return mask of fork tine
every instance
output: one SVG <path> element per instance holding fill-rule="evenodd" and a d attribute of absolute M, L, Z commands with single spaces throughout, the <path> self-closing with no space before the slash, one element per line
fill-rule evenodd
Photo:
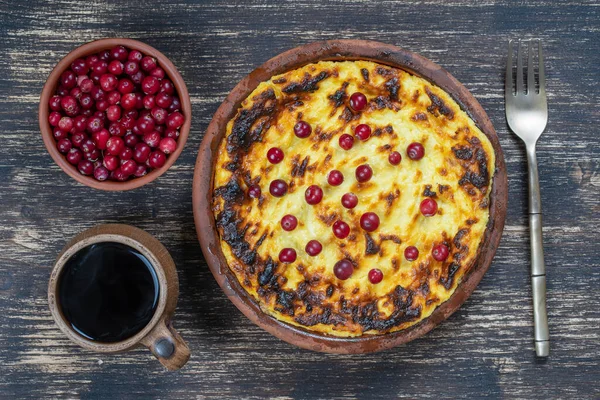
<path fill-rule="evenodd" d="M 517 62 L 517 75 L 516 94 L 522 93 L 524 92 L 523 75 L 524 74 L 523 67 L 523 58 L 522 54 L 523 50 L 522 51 L 523 45 L 522 47 L 521 42 L 519 39 L 518 43 Z"/>
<path fill-rule="evenodd" d="M 514 93 L 512 75 L 512 52 L 513 54 L 512 47 L 512 40 L 508 40 L 508 55 L 506 68 L 505 83 L 505 96 L 512 95 Z"/>
<path fill-rule="evenodd" d="M 542 52 L 542 43 L 540 39 L 538 42 L 538 59 L 539 67 L 538 65 L 539 77 L 539 92 L 541 95 L 545 95 L 545 74 L 543 57 Z"/>
<path fill-rule="evenodd" d="M 533 60 L 534 56 L 533 51 L 533 45 L 532 47 L 533 39 L 528 42 L 528 55 L 527 78 L 527 94 L 536 94 L 535 81 L 535 77 L 533 65 Z"/>

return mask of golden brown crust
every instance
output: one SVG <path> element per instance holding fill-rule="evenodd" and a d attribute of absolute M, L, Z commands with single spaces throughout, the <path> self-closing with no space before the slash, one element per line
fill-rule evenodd
<path fill-rule="evenodd" d="M 245 100 L 236 116 L 228 125 L 226 137 L 221 144 L 215 170 L 213 208 L 226 259 L 241 284 L 256 300 L 264 311 L 283 321 L 333 335 L 346 336 L 388 332 L 405 328 L 425 318 L 452 294 L 457 284 L 476 259 L 488 218 L 488 194 L 494 170 L 494 152 L 487 138 L 447 94 L 424 80 L 397 69 L 365 61 L 313 63 L 264 82 Z M 360 122 L 372 126 L 372 137 L 346 152 L 338 146 L 338 137 L 344 133 L 351 133 Z M 338 280 L 332 272 L 334 263 L 342 257 L 351 260 L 355 267 L 352 277 L 345 281 Z M 382 223 L 375 232 L 365 233 L 357 221 L 365 211 L 376 211 Z M 304 202 L 304 190 L 311 184 L 319 184 L 325 192 L 324 200 L 314 207 Z M 348 107 L 348 98 L 355 90 L 365 93 L 369 100 L 367 108 L 358 114 Z M 405 147 L 413 141 L 423 142 L 427 156 L 418 162 L 406 157 Z M 426 197 L 434 198 L 439 204 L 438 214 L 427 219 L 419 213 L 419 203 Z M 375 178 L 365 183 L 355 182 L 353 170 L 364 162 L 372 166 Z M 288 194 L 282 198 L 272 197 L 267 190 L 272 179 L 284 179 L 289 185 Z M 349 238 L 341 240 L 332 235 L 331 226 L 339 218 L 351 225 Z M 314 128 L 308 139 L 295 138 L 292 127 L 299 120 L 306 120 Z M 346 191 L 359 195 L 359 206 L 351 211 L 342 207 L 338 199 Z M 298 217 L 299 227 L 292 232 L 284 232 L 279 224 L 282 215 L 290 213 Z M 320 256 L 310 258 L 304 251 L 304 244 L 313 238 L 319 240 L 325 248 Z M 451 256 L 444 262 L 435 261 L 431 255 L 432 246 L 441 243 L 448 245 Z M 344 172 L 345 182 L 339 187 L 328 187 L 325 176 L 332 168 Z M 295 248 L 298 255 L 296 262 L 286 265 L 278 261 L 278 252 L 285 247 Z M 285 151 L 284 162 L 275 165 L 269 164 L 265 154 L 274 145 Z M 376 286 L 368 282 L 367 273 L 374 266 L 384 271 L 384 280 Z M 420 251 L 419 259 L 409 263 L 402 254 L 408 245 L 416 245 Z M 386 156 L 394 149 L 403 154 L 400 166 L 390 166 Z M 252 183 L 262 188 L 261 199 L 250 199 L 245 192 Z"/>

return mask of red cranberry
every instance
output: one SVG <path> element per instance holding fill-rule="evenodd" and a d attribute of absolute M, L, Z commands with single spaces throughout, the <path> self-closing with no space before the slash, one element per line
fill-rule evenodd
<path fill-rule="evenodd" d="M 373 174 L 373 172 L 371 168 L 368 164 L 364 164 L 357 167 L 356 170 L 355 174 L 357 181 L 362 183 L 366 182 L 370 180 Z"/>
<path fill-rule="evenodd" d="M 91 55 L 86 58 L 86 61 L 88 68 L 91 68 L 92 65 L 99 60 L 98 56 L 94 54 L 95 55 Z"/>
<path fill-rule="evenodd" d="M 142 60 L 143 56 L 143 55 L 140 51 L 136 50 L 131 50 L 127 58 L 128 60 L 133 61 L 139 62 Z"/>
<path fill-rule="evenodd" d="M 311 126 L 306 122 L 304 121 L 300 121 L 296 123 L 294 127 L 294 131 L 295 135 L 299 138 L 305 138 L 309 137 L 312 131 L 312 130 Z"/>
<path fill-rule="evenodd" d="M 69 94 L 77 99 L 79 99 L 79 98 L 82 94 L 83 93 L 80 88 L 76 87 L 70 90 Z"/>
<path fill-rule="evenodd" d="M 358 198 L 355 194 L 351 193 L 347 193 L 342 196 L 341 201 L 342 204 L 345 208 L 352 209 L 358 204 Z"/>
<path fill-rule="evenodd" d="M 438 210 L 437 202 L 433 199 L 429 198 L 425 198 L 421 203 L 420 206 L 420 210 L 423 215 L 427 217 L 434 216 L 437 212 L 437 208 Z"/>
<path fill-rule="evenodd" d="M 82 142 L 80 147 L 83 152 L 86 153 L 90 153 L 97 149 L 93 141 L 94 140 L 88 138 Z"/>
<path fill-rule="evenodd" d="M 82 151 L 76 148 L 73 148 L 68 152 L 66 157 L 68 162 L 73 165 L 77 165 L 83 158 L 83 154 Z"/>
<path fill-rule="evenodd" d="M 343 280 L 350 278 L 354 271 L 354 268 L 351 262 L 347 259 L 342 259 L 335 264 L 333 270 L 334 274 L 338 279 Z"/>
<path fill-rule="evenodd" d="M 106 151 L 111 155 L 115 155 L 115 156 L 121 153 L 121 152 L 125 146 L 124 142 L 122 138 L 117 136 L 111 136 L 108 140 L 106 146 Z"/>
<path fill-rule="evenodd" d="M 155 168 L 160 168 L 165 164 L 166 160 L 166 156 L 163 152 L 159 150 L 154 150 L 150 155 L 148 161 L 150 167 Z"/>
<path fill-rule="evenodd" d="M 171 104 L 167 109 L 167 111 L 172 112 L 179 110 L 180 110 L 181 106 L 180 100 L 176 97 L 174 97 Z"/>
<path fill-rule="evenodd" d="M 92 135 L 92 138 L 95 144 L 97 149 L 101 150 L 105 150 L 107 142 L 110 137 L 110 133 L 105 129 L 101 129 L 100 131 L 96 132 Z"/>
<path fill-rule="evenodd" d="M 108 129 L 109 133 L 113 136 L 117 136 L 122 137 L 126 133 L 126 129 L 118 122 L 114 121 L 116 122 L 111 122 Z"/>
<path fill-rule="evenodd" d="M 260 198 L 261 194 L 261 190 L 259 186 L 257 185 L 251 185 L 248 189 L 248 196 L 251 198 Z"/>
<path fill-rule="evenodd" d="M 106 111 L 110 105 L 108 101 L 104 100 L 99 100 L 101 101 L 96 102 L 96 110 L 101 111 Z"/>
<path fill-rule="evenodd" d="M 179 132 L 178 130 L 169 128 L 165 130 L 164 135 L 166 137 L 176 139 L 179 137 Z"/>
<path fill-rule="evenodd" d="M 364 124 L 359 124 L 355 129 L 355 136 L 359 138 L 360 140 L 365 141 L 370 137 L 371 133 L 371 129 L 368 125 Z"/>
<path fill-rule="evenodd" d="M 90 175 L 93 173 L 94 167 L 92 162 L 88 160 L 83 160 L 78 163 L 77 167 L 80 173 L 84 175 Z"/>
<path fill-rule="evenodd" d="M 270 149 L 269 149 L 267 153 L 267 158 L 269 162 L 273 164 L 277 164 L 281 162 L 284 158 L 284 154 L 282 150 L 280 148 L 274 147 Z"/>
<path fill-rule="evenodd" d="M 124 161 L 121 166 L 121 169 L 125 175 L 129 176 L 133 174 L 136 170 L 137 169 L 137 165 L 135 161 L 130 159 Z"/>
<path fill-rule="evenodd" d="M 377 284 L 381 282 L 383 279 L 383 273 L 380 269 L 374 268 L 369 271 L 368 276 L 369 281 L 373 284 Z"/>
<path fill-rule="evenodd" d="M 110 58 L 114 59 L 115 60 L 124 61 L 128 59 L 128 52 L 126 48 L 123 46 L 119 45 L 117 46 L 116 46 L 110 50 Z"/>
<path fill-rule="evenodd" d="M 354 141 L 354 137 L 348 134 L 342 134 L 339 139 L 339 144 L 341 148 L 345 150 L 349 150 L 353 147 Z"/>
<path fill-rule="evenodd" d="M 114 75 L 110 74 L 103 74 L 100 79 L 100 86 L 105 92 L 109 92 L 110 91 L 115 90 L 118 84 L 118 80 Z"/>
<path fill-rule="evenodd" d="M 146 143 L 139 143 L 135 145 L 133 159 L 139 163 L 145 163 L 147 160 L 152 150 L 151 149 Z"/>
<path fill-rule="evenodd" d="M 170 80 L 166 79 L 163 79 L 161 83 L 161 87 L 160 91 L 163 92 L 170 94 L 168 95 L 173 95 L 175 91 L 175 89 L 173 84 Z"/>
<path fill-rule="evenodd" d="M 184 122 L 184 116 L 180 113 L 176 111 L 168 115 L 167 120 L 167 126 L 174 129 L 178 128 L 182 126 Z"/>
<path fill-rule="evenodd" d="M 71 89 L 75 87 L 77 83 L 76 78 L 77 78 L 76 74 L 72 71 L 68 70 L 65 70 L 61 75 L 60 81 L 62 86 L 67 89 Z"/>
<path fill-rule="evenodd" d="M 68 136 L 68 132 L 62 130 L 58 128 L 55 128 L 53 131 L 53 137 L 57 140 L 58 140 L 69 137 Z"/>
<path fill-rule="evenodd" d="M 86 129 L 87 125 L 87 119 L 85 116 L 81 115 L 80 115 L 74 118 L 74 130 L 77 131 L 83 131 Z"/>
<path fill-rule="evenodd" d="M 108 63 L 104 60 L 99 60 L 94 63 L 91 67 L 92 72 L 96 74 L 97 75 L 101 75 L 106 73 L 108 68 Z"/>
<path fill-rule="evenodd" d="M 90 118 L 89 118 L 87 122 L 86 130 L 91 133 L 94 133 L 100 131 L 103 127 L 103 122 L 101 118 L 94 116 Z"/>
<path fill-rule="evenodd" d="M 63 110 L 68 116 L 72 116 L 73 117 L 77 115 L 79 111 L 80 107 L 77 101 L 73 96 L 68 95 L 61 98 L 61 106 Z"/>
<path fill-rule="evenodd" d="M 121 152 L 118 157 L 120 158 L 121 162 L 128 160 L 130 160 L 133 156 L 133 151 L 131 148 L 127 147 L 125 147 Z"/>
<path fill-rule="evenodd" d="M 146 57 L 143 57 L 140 63 L 142 70 L 149 72 L 153 70 L 153 69 L 157 67 L 157 63 L 155 58 L 148 56 L 144 56 Z"/>
<path fill-rule="evenodd" d="M 71 131 L 74 125 L 74 122 L 72 118 L 68 117 L 63 117 L 59 120 L 58 124 L 58 128 L 64 131 Z"/>
<path fill-rule="evenodd" d="M 84 93 L 79 99 L 80 106 L 85 110 L 91 109 L 94 104 L 93 98 L 90 94 Z"/>
<path fill-rule="evenodd" d="M 141 177 L 147 174 L 148 170 L 146 166 L 142 164 L 138 164 L 134 173 L 134 176 L 137 177 Z"/>
<path fill-rule="evenodd" d="M 136 119 L 125 115 L 120 119 L 119 123 L 123 129 L 127 130 L 131 130 L 136 124 Z"/>
<path fill-rule="evenodd" d="M 296 260 L 297 256 L 296 252 L 294 249 L 290 248 L 285 248 L 280 251 L 279 256 L 279 261 L 283 263 L 292 263 Z"/>
<path fill-rule="evenodd" d="M 108 50 L 104 50 L 98 53 L 98 58 L 101 60 L 107 61 L 110 60 L 110 51 Z"/>
<path fill-rule="evenodd" d="M 146 95 L 143 99 L 143 104 L 145 109 L 149 109 L 149 110 L 155 107 L 156 103 L 155 102 L 155 96 L 151 95 Z"/>
<path fill-rule="evenodd" d="M 353 110 L 357 111 L 361 111 L 362 110 L 366 107 L 367 103 L 367 99 L 365 95 L 359 92 L 358 92 L 351 94 L 350 101 L 350 106 Z"/>
<path fill-rule="evenodd" d="M 143 79 L 141 87 L 142 91 L 147 94 L 153 94 L 157 92 L 160 88 L 160 82 L 156 77 L 152 76 L 148 76 Z"/>
<path fill-rule="evenodd" d="M 120 79 L 118 84 L 117 89 L 121 94 L 125 94 L 132 93 L 135 89 L 133 82 L 129 79 L 125 78 L 121 78 L 123 79 Z"/>
<path fill-rule="evenodd" d="M 366 213 L 365 213 L 361 216 L 360 221 L 361 228 L 368 232 L 372 232 L 376 230 L 379 226 L 380 222 L 380 220 L 377 214 L 373 212 L 368 212 Z"/>
<path fill-rule="evenodd" d="M 124 72 L 128 75 L 132 76 L 138 74 L 140 71 L 139 65 L 137 62 L 133 61 L 127 61 L 124 65 Z"/>
<path fill-rule="evenodd" d="M 425 151 L 423 145 L 415 142 L 410 144 L 407 148 L 407 154 L 409 158 L 416 161 L 421 159 L 424 157 Z"/>
<path fill-rule="evenodd" d="M 156 78 L 161 79 L 165 77 L 165 72 L 162 68 L 158 67 L 157 67 L 150 72 L 150 75 Z"/>
<path fill-rule="evenodd" d="M 332 170 L 328 175 L 327 179 L 329 184 L 333 186 L 338 186 L 342 184 L 344 180 L 344 177 L 342 173 L 338 170 Z"/>
<path fill-rule="evenodd" d="M 148 133 L 143 136 L 143 140 L 146 144 L 152 148 L 155 148 L 159 146 L 161 139 L 161 137 L 159 133 L 155 131 Z"/>
<path fill-rule="evenodd" d="M 166 154 L 170 154 L 174 152 L 177 148 L 177 144 L 175 140 L 171 138 L 162 138 L 160 142 L 158 147 L 162 152 Z"/>
<path fill-rule="evenodd" d="M 108 67 L 108 71 L 112 74 L 116 76 L 120 75 L 123 73 L 124 67 L 123 63 L 122 63 L 118 60 L 114 60 L 109 63 Z"/>
<path fill-rule="evenodd" d="M 142 71 L 139 71 L 135 73 L 130 75 L 130 79 L 132 80 L 134 84 L 138 85 L 142 85 L 141 84 L 144 78 L 144 75 Z"/>
<path fill-rule="evenodd" d="M 157 125 L 163 125 L 166 121 L 167 115 L 167 111 L 164 109 L 159 107 L 155 107 L 151 109 L 151 113 L 150 114 L 154 120 Z"/>
<path fill-rule="evenodd" d="M 118 167 L 118 168 L 114 170 L 111 176 L 114 179 L 118 181 L 125 181 L 130 177 L 124 173 L 120 167 Z"/>
<path fill-rule="evenodd" d="M 85 133 L 81 132 L 78 132 L 72 135 L 71 140 L 74 146 L 78 148 L 81 146 L 84 141 L 88 139 L 87 135 Z"/>
<path fill-rule="evenodd" d="M 117 156 L 115 156 L 107 154 L 106 156 L 105 154 L 103 161 L 103 165 L 107 170 L 112 171 L 116 170 L 119 165 L 119 160 Z"/>
<path fill-rule="evenodd" d="M 94 169 L 94 178 L 99 181 L 104 181 L 108 179 L 109 175 L 109 171 L 103 166 L 99 166 Z"/>
<path fill-rule="evenodd" d="M 320 203 L 323 197 L 323 190 L 317 185 L 311 185 L 306 189 L 305 194 L 305 199 L 308 204 L 313 205 Z"/>
<path fill-rule="evenodd" d="M 311 240 L 306 244 L 305 249 L 306 253 L 311 256 L 316 256 L 321 253 L 322 249 L 322 245 L 319 241 L 315 240 Z"/>
<path fill-rule="evenodd" d="M 141 134 L 146 134 L 150 133 L 154 131 L 155 124 L 152 118 L 150 117 L 149 119 L 145 118 L 141 118 L 137 121 L 136 125 L 139 130 Z M 158 143 L 155 144 L 158 145 Z"/>
<path fill-rule="evenodd" d="M 95 149 L 93 151 L 89 152 L 84 152 L 84 157 L 88 160 L 94 162 L 96 162 L 100 156 L 101 155 L 99 150 Z"/>
<path fill-rule="evenodd" d="M 116 105 L 111 105 L 106 111 L 106 116 L 109 121 L 114 122 L 119 120 L 121 116 L 121 107 L 120 107 Z"/>
<path fill-rule="evenodd" d="M 121 106 L 126 110 L 130 110 L 135 108 L 137 102 L 135 93 L 127 93 L 122 96 L 121 101 Z"/>
<path fill-rule="evenodd" d="M 57 143 L 57 147 L 60 153 L 64 154 L 68 153 L 71 149 L 72 145 L 71 141 L 67 138 L 61 138 Z"/>
<path fill-rule="evenodd" d="M 92 80 L 86 77 L 83 79 L 82 79 L 80 84 L 79 85 L 80 88 L 83 93 L 89 93 L 93 90 L 94 84 Z"/>
<path fill-rule="evenodd" d="M 49 101 L 49 108 L 53 111 L 60 111 L 61 109 L 61 97 L 57 95 L 55 95 L 51 97 Z"/>
<path fill-rule="evenodd" d="M 287 193 L 288 187 L 287 183 L 284 181 L 280 179 L 275 179 L 277 180 L 274 180 L 270 183 L 269 190 L 271 194 L 272 195 L 276 197 L 282 197 Z"/>
<path fill-rule="evenodd" d="M 119 103 L 120 103 L 121 97 L 120 91 L 119 93 L 118 90 L 114 90 L 110 92 L 109 92 L 106 97 L 107 101 L 110 105 L 115 105 Z"/>
<path fill-rule="evenodd" d="M 155 99 L 156 105 L 164 109 L 169 107 L 171 105 L 172 101 L 172 96 L 165 92 L 161 92 L 157 94 L 156 93 Z"/>
<path fill-rule="evenodd" d="M 332 225 L 332 229 L 335 236 L 340 239 L 345 239 L 350 233 L 350 228 L 348 224 L 340 220 L 338 220 Z"/>
<path fill-rule="evenodd" d="M 75 74 L 80 75 L 84 75 L 88 73 L 89 69 L 88 65 L 84 59 L 80 58 L 78 58 L 71 63 L 71 68 Z"/>
<path fill-rule="evenodd" d="M 419 253 L 418 249 L 414 246 L 409 246 L 405 249 L 404 253 L 405 259 L 409 261 L 414 261 L 418 258 L 419 254 Z"/>
<path fill-rule="evenodd" d="M 130 148 L 134 148 L 139 142 L 139 137 L 131 132 L 128 132 L 124 137 L 124 141 L 126 146 Z"/>
<path fill-rule="evenodd" d="M 48 119 L 49 124 L 54 127 L 58 126 L 59 123 L 62 117 L 61 113 L 57 112 L 58 111 L 54 111 L 50 113 Z"/>
<path fill-rule="evenodd" d="M 287 214 L 282 218 L 280 223 L 282 227 L 285 231 L 292 231 L 297 227 L 298 221 L 296 217 L 290 214 Z"/>
<path fill-rule="evenodd" d="M 447 246 L 443 244 L 439 244 L 435 246 L 434 246 L 432 250 L 432 255 L 434 259 L 438 261 L 442 261 L 446 260 L 449 255 L 449 250 Z"/>
<path fill-rule="evenodd" d="M 393 165 L 397 165 L 400 164 L 402 158 L 400 153 L 396 151 L 394 151 L 389 154 L 388 159 L 389 163 Z"/>

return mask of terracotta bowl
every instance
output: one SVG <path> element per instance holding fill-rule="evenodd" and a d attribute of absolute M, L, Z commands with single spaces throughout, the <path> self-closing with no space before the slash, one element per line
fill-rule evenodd
<path fill-rule="evenodd" d="M 181 76 L 171 61 L 164 55 L 154 48 L 146 44 L 132 39 L 115 38 L 97 40 L 83 45 L 75 49 L 68 54 L 54 67 L 43 88 L 40 99 L 39 112 L 39 124 L 44 143 L 49 153 L 61 169 L 77 181 L 93 188 L 110 191 L 117 191 L 128 190 L 140 187 L 156 179 L 168 170 L 182 152 L 188 137 L 191 123 L 191 104 L 187 88 Z M 168 156 L 166 162 L 162 167 L 153 170 L 143 177 L 132 179 L 124 182 L 106 181 L 98 181 L 91 176 L 82 175 L 75 166 L 69 163 L 63 154 L 58 151 L 55 140 L 52 134 L 52 128 L 48 122 L 49 108 L 48 101 L 55 92 L 58 86 L 60 76 L 71 64 L 75 60 L 116 46 L 122 45 L 129 49 L 137 49 L 145 55 L 149 55 L 157 59 L 159 66 L 165 70 L 166 74 L 173 83 L 180 100 L 182 109 L 181 111 L 185 118 L 184 124 L 180 129 L 180 135 L 177 141 L 178 145 L 176 151 Z"/>
<path fill-rule="evenodd" d="M 271 59 L 248 75 L 235 87 L 216 112 L 207 130 L 201 145 L 195 168 L 193 187 L 193 208 L 197 234 L 207 262 L 216 280 L 231 301 L 253 322 L 278 338 L 306 349 L 334 353 L 364 353 L 384 350 L 410 341 L 428 332 L 458 309 L 474 290 L 489 267 L 500 241 L 505 219 L 507 200 L 507 179 L 503 155 L 497 136 L 490 120 L 480 105 L 467 89 L 446 71 L 428 59 L 397 47 L 377 42 L 357 40 L 337 40 L 313 43 L 290 50 Z M 490 218 L 479 256 L 468 275 L 464 277 L 452 296 L 423 321 L 404 330 L 382 335 L 366 335 L 355 338 L 341 338 L 313 332 L 281 322 L 261 311 L 259 306 L 241 286 L 229 268 L 221 250 L 219 238 L 211 208 L 213 185 L 213 175 L 219 142 L 223 139 L 228 121 L 234 117 L 241 103 L 259 84 L 272 76 L 321 60 L 369 60 L 401 69 L 422 77 L 443 89 L 452 96 L 490 139 L 496 154 L 496 171 L 493 178 L 490 209 Z"/>

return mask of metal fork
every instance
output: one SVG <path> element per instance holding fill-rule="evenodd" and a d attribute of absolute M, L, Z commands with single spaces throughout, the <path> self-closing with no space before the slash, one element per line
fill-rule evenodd
<path fill-rule="evenodd" d="M 527 82 L 527 87 L 524 83 L 523 56 L 522 58 L 523 45 L 518 41 L 516 80 L 516 88 L 513 83 L 512 40 L 508 42 L 508 56 L 506 69 L 505 90 L 506 115 L 509 127 L 526 145 L 528 165 L 529 195 L 529 217 L 531 252 L 531 275 L 533 299 L 535 351 L 538 357 L 547 357 L 549 353 L 549 337 L 546 307 L 546 278 L 543 251 L 541 203 L 537 163 L 535 148 L 537 141 L 546 127 L 548 116 L 545 86 L 545 78 L 541 40 L 534 41 L 538 46 L 538 70 L 539 90 L 536 90 L 533 41 L 528 41 Z"/>

